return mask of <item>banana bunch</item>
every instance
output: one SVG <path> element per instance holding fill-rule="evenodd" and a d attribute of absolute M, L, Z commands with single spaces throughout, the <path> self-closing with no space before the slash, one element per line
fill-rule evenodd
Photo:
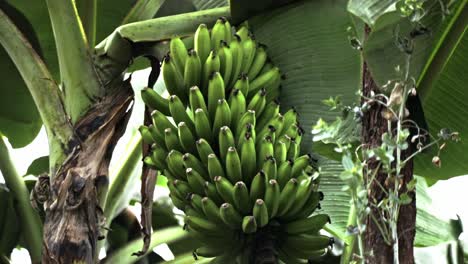
<path fill-rule="evenodd" d="M 164 58 L 161 71 L 170 96 L 166 99 L 150 88 L 142 89 L 142 97 L 146 105 L 152 110 L 153 125 L 139 127 L 144 142 L 152 145 L 150 153 L 144 160 L 147 165 L 163 172 L 169 181 L 170 196 L 175 206 L 185 212 L 186 229 L 206 246 L 194 250 L 197 256 L 216 257 L 222 263 L 255 263 L 251 248 L 258 248 L 256 240 L 268 233 L 273 245 L 267 249 L 284 263 L 307 263 L 307 259 L 323 255 L 333 241 L 317 232 L 330 220 L 326 214 L 318 214 L 311 216 L 323 197 L 317 190 L 319 177 L 311 165 L 311 156 L 299 154 L 303 130 L 298 124 L 296 109 L 291 109 L 282 115 L 278 101 L 281 74 L 278 68 L 268 61 L 265 46 L 257 43 L 246 26 L 241 26 L 235 33 L 227 19 L 219 18 L 210 32 L 206 25 L 200 25 L 194 35 L 194 49 L 188 49 L 180 38 L 173 38 L 170 43 L 170 51 Z"/>

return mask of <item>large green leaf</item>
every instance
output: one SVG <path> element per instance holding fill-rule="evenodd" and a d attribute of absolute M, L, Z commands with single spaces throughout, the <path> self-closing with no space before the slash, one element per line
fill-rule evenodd
<path fill-rule="evenodd" d="M 380 1 L 372 0 L 349 0 L 348 5 L 348 11 L 360 18 L 367 24 L 372 27 L 378 18 L 382 15 L 389 11 L 393 11 L 396 0 L 378 0 Z"/>
<path fill-rule="evenodd" d="M 321 101 L 332 96 L 343 95 L 343 104 L 350 104 L 356 100 L 355 92 L 359 89 L 360 81 L 360 64 L 359 53 L 352 48 L 348 41 L 348 35 L 347 28 L 352 26 L 352 22 L 346 10 L 345 0 L 337 1 L 319 0 L 315 1 L 299 1 L 279 9 L 274 10 L 252 18 L 249 22 L 258 41 L 267 45 L 269 57 L 276 64 L 287 77 L 282 83 L 282 89 L 280 98 L 283 110 L 294 106 L 298 109 L 300 123 L 306 131 L 303 141 L 303 150 L 311 151 L 312 142 L 311 136 L 309 132 L 313 124 L 321 117 L 329 121 L 335 119 L 335 115 Z"/>
<path fill-rule="evenodd" d="M 225 6 L 228 5 L 228 0 L 193 0 L 193 3 L 197 10 L 203 10 L 208 9 Z"/>
<path fill-rule="evenodd" d="M 465 119 L 468 113 L 466 106 L 468 99 L 468 94 L 466 86 L 468 76 L 464 72 L 468 55 L 466 28 L 468 21 L 468 11 L 466 7 L 467 0 L 463 0 L 450 7 L 451 15 L 444 18 L 438 1 L 428 1 L 426 5 L 428 12 L 421 22 L 432 32 L 415 39 L 414 51 L 412 55 L 410 76 L 418 80 L 418 89 L 425 115 L 431 134 L 437 135 L 441 128 L 447 128 L 460 132 L 462 137 L 468 133 L 468 124 L 460 121 Z M 405 56 L 395 45 L 395 30 L 399 29 L 399 35 L 406 38 L 413 27 L 407 19 L 400 16 L 397 12 L 382 15 L 378 20 L 364 47 L 364 56 L 377 83 L 381 85 L 387 81 L 398 77 L 394 69 L 397 65 L 404 67 Z M 441 156 L 443 166 L 439 169 L 433 167 L 430 161 L 435 151 L 419 156 L 416 160 L 415 173 L 428 177 L 429 183 L 468 173 L 468 161 L 465 154 L 468 150 L 468 143 L 463 140 L 455 144 L 449 143 Z"/>
<path fill-rule="evenodd" d="M 451 241 L 457 241 L 459 236 L 463 232 L 460 219 L 456 220 L 450 219 L 449 220 L 439 217 L 433 207 L 431 198 L 428 193 L 428 187 L 427 183 L 423 177 L 416 177 L 417 181 L 416 190 L 417 217 L 416 222 L 416 235 L 414 243 L 415 247 L 425 247 L 432 246 Z"/>
<path fill-rule="evenodd" d="M 7 137 L 14 148 L 23 147 L 30 143 L 37 135 L 41 126 L 41 121 L 36 107 L 27 87 L 13 62 L 9 57 L 5 50 L 0 45 L 0 77 L 1 81 L 0 96 L 0 134 L 4 134 Z M 39 47 L 38 40 L 35 34 L 32 26 L 24 16 L 18 10 L 11 6 L 6 2 L 0 2 L 0 7 L 16 24 L 30 40 L 34 48 L 39 51 Z"/>

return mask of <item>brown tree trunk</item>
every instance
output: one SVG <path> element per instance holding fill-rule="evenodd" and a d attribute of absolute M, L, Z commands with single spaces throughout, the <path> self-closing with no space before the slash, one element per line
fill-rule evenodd
<path fill-rule="evenodd" d="M 413 244 L 415 233 L 416 211 L 416 199 L 415 194 L 413 191 L 410 195 L 412 201 L 410 204 L 401 206 L 398 221 L 399 262 L 405 264 L 414 264 L 413 249 Z M 368 216 L 366 225 L 364 246 L 366 251 L 366 263 L 381 264 L 393 263 L 394 258 L 392 246 L 385 243 L 382 235 L 376 224 Z M 382 113 L 384 107 L 377 104 L 372 104 L 371 108 L 364 113 L 362 125 L 362 142 L 365 148 L 372 148 L 381 145 L 381 135 L 387 131 L 387 120 L 383 118 Z M 370 186 L 368 193 L 370 203 L 377 204 L 386 196 L 380 186 L 388 189 L 386 182 L 387 174 L 379 171 Z M 363 68 L 363 83 L 362 91 L 364 96 L 369 97 L 372 90 L 378 95 L 379 90 L 370 73 L 365 62 Z M 406 185 L 413 177 L 413 162 L 409 161 L 401 172 L 403 176 L 400 193 L 406 190 Z M 379 162 L 372 158 L 368 163 L 367 171 L 364 172 L 367 180 L 370 178 L 370 172 L 376 169 Z M 411 151 L 412 145 L 408 149 L 402 152 L 402 159 L 405 159 Z M 374 207 L 371 212 L 380 221 L 381 219 L 380 214 Z M 370 32 L 366 27 L 366 35 Z"/>
<path fill-rule="evenodd" d="M 43 243 L 43 256 L 42 263 L 97 263 L 97 242 L 101 235 L 100 229 L 104 226 L 105 221 L 101 207 L 108 186 L 108 166 L 116 143 L 123 133 L 128 119 L 128 107 L 132 100 L 132 90 L 127 80 L 95 104 L 75 126 L 75 137 L 69 144 L 70 151 L 67 158 L 51 180 L 46 179 L 37 184 L 34 191 L 37 197 L 41 197 L 39 203 L 44 203 L 45 216 Z"/>

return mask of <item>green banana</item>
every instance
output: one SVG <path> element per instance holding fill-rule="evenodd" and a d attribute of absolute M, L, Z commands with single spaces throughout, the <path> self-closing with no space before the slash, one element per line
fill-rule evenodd
<path fill-rule="evenodd" d="M 191 216 L 186 216 L 185 219 L 185 223 L 191 228 L 198 232 L 203 233 L 210 234 L 223 233 L 221 226 L 217 224 L 199 217 Z"/>
<path fill-rule="evenodd" d="M 311 161 L 311 157 L 310 154 L 308 154 L 297 158 L 294 160 L 294 164 L 291 171 L 291 177 L 297 177 L 302 174 L 302 171 L 309 165 Z"/>
<path fill-rule="evenodd" d="M 227 87 L 228 88 L 229 88 L 228 84 L 229 84 L 231 77 L 233 69 L 233 55 L 231 50 L 227 42 L 225 41 L 221 41 L 220 44 L 220 48 L 218 49 L 218 53 L 220 60 L 220 72 L 223 77 L 224 83 Z"/>
<path fill-rule="evenodd" d="M 250 33 L 249 32 L 248 28 L 246 26 L 242 26 L 237 30 L 236 34 L 240 37 L 240 41 L 242 41 L 246 40 Z"/>
<path fill-rule="evenodd" d="M 208 197 L 203 197 L 201 201 L 204 213 L 209 221 L 213 222 L 222 223 L 223 223 L 223 220 L 222 220 L 220 215 L 219 208 L 213 200 Z"/>
<path fill-rule="evenodd" d="M 242 67 L 241 72 L 248 74 L 255 57 L 257 48 L 257 44 L 251 36 L 248 36 L 244 41 L 244 38 L 242 42 L 243 54 Z"/>
<path fill-rule="evenodd" d="M 233 192 L 234 200 L 234 204 L 239 211 L 245 215 L 246 214 L 250 212 L 251 212 L 251 207 L 249 194 L 248 189 L 245 183 L 241 181 L 238 181 L 234 186 L 234 194 Z"/>
<path fill-rule="evenodd" d="M 218 102 L 216 110 L 215 117 L 213 123 L 213 134 L 216 135 L 220 133 L 220 128 L 224 126 L 228 126 L 229 127 L 231 123 L 231 114 L 228 103 L 227 103 L 225 99 L 219 99 Z"/>
<path fill-rule="evenodd" d="M 189 198 L 190 204 L 195 210 L 197 212 L 203 217 L 205 217 L 203 210 L 202 202 L 202 198 L 200 195 L 193 193 L 189 195 Z"/>
<path fill-rule="evenodd" d="M 254 95 L 247 107 L 247 110 L 251 110 L 255 111 L 256 115 L 256 117 L 260 117 L 261 113 L 262 113 L 266 103 L 266 97 L 265 99 L 266 93 L 267 92 L 263 89 L 262 89 Z M 251 94 L 253 93 L 248 93 Z"/>
<path fill-rule="evenodd" d="M 164 148 L 157 144 L 153 144 L 151 147 L 151 151 L 152 153 L 150 154 L 152 158 L 156 165 L 156 168 L 160 170 L 163 170 L 167 168 L 167 165 L 165 161 L 168 154 L 168 153 Z"/>
<path fill-rule="evenodd" d="M 157 167 L 156 161 L 153 160 L 152 156 L 145 156 L 143 160 L 144 164 L 154 169 L 158 168 Z"/>
<path fill-rule="evenodd" d="M 191 168 L 187 168 L 186 171 L 186 175 L 189 186 L 194 190 L 194 192 L 200 195 L 204 195 L 205 193 L 204 185 L 205 181 L 205 179 L 196 171 Z"/>
<path fill-rule="evenodd" d="M 264 196 L 266 189 L 266 181 L 267 181 L 265 173 L 263 171 L 259 171 L 254 177 L 251 184 L 250 189 L 250 198 L 252 203 L 253 201 L 253 205 L 257 200 L 258 199 L 262 199 Z"/>
<path fill-rule="evenodd" d="M 233 147 L 229 147 L 226 157 L 226 177 L 232 182 L 242 181 L 242 171 L 240 159 L 238 154 L 235 148 Z"/>
<path fill-rule="evenodd" d="M 153 137 L 148 127 L 141 125 L 138 129 L 142 137 L 144 143 L 147 144 L 152 144 L 157 141 L 153 138 Z"/>
<path fill-rule="evenodd" d="M 250 67 L 247 75 L 248 75 L 249 80 L 253 80 L 258 74 L 261 70 L 265 63 L 267 58 L 266 50 L 264 49 L 267 48 L 263 45 L 259 45 L 256 49 L 255 56 Z"/>
<path fill-rule="evenodd" d="M 177 130 L 175 130 L 175 131 L 170 128 L 166 128 L 164 132 L 165 136 L 165 144 L 167 149 L 171 149 L 176 150 L 182 152 L 184 151 L 181 145 L 178 137 Z"/>
<path fill-rule="evenodd" d="M 279 185 L 276 180 L 272 179 L 273 180 L 269 180 L 266 187 L 265 196 L 264 200 L 267 208 L 268 208 L 268 211 L 270 219 L 275 217 L 278 211 L 280 199 L 280 189 Z"/>
<path fill-rule="evenodd" d="M 256 170 L 256 156 L 255 143 L 252 137 L 248 136 L 244 141 L 241 147 L 241 160 L 242 176 L 244 181 L 248 183 L 252 181 L 253 177 L 257 171 Z"/>
<path fill-rule="evenodd" d="M 186 109 L 181 100 L 176 95 L 172 95 L 169 100 L 169 106 L 171 114 L 171 115 L 176 123 L 185 122 L 185 123 L 193 133 L 195 133 L 195 129 L 194 124 L 192 120 L 188 114 L 187 115 Z"/>
<path fill-rule="evenodd" d="M 183 75 L 183 71 L 179 70 L 176 65 L 172 56 L 168 54 L 164 57 L 161 69 L 164 81 L 166 88 L 170 94 L 178 95 L 185 103 L 186 101 L 185 88 Z"/>
<path fill-rule="evenodd" d="M 213 50 L 217 50 L 221 47 L 220 46 L 221 41 L 226 40 L 226 36 L 228 33 L 226 32 L 225 21 L 227 21 L 223 18 L 219 18 L 216 22 L 212 29 L 211 34 L 211 45 L 213 49 Z"/>
<path fill-rule="evenodd" d="M 215 154 L 211 154 L 209 155 L 208 156 L 208 166 L 207 164 L 209 174 L 211 179 L 214 180 L 216 176 L 225 176 L 223 168 L 220 161 L 219 160 Z"/>
<path fill-rule="evenodd" d="M 262 168 L 264 163 L 267 159 L 269 157 L 275 156 L 274 155 L 274 150 L 272 141 L 271 137 L 267 136 L 266 135 L 259 143 L 257 149 L 258 149 L 257 156 L 257 168 Z"/>
<path fill-rule="evenodd" d="M 198 172 L 203 177 L 208 180 L 208 172 L 207 172 L 205 167 L 201 161 L 194 155 L 190 153 L 186 153 L 182 156 L 183 166 L 186 168 L 191 168 Z"/>
<path fill-rule="evenodd" d="M 233 131 L 236 131 L 237 125 L 237 124 L 244 113 L 245 113 L 246 109 L 246 100 L 242 92 L 238 89 L 233 89 L 231 93 L 231 95 L 229 99 L 229 105 L 231 112 L 231 126 Z"/>
<path fill-rule="evenodd" d="M 238 79 L 240 77 L 242 66 L 243 54 L 243 50 L 241 44 L 241 40 L 237 33 L 229 44 L 232 55 L 233 66 L 232 73 L 230 80 L 230 81 L 227 87 L 231 88 Z"/>
<path fill-rule="evenodd" d="M 233 33 L 232 31 L 232 27 L 229 21 L 228 21 L 226 17 L 221 17 L 224 19 L 225 35 L 224 39 L 229 45 L 231 42 Z"/>
<path fill-rule="evenodd" d="M 259 133 L 262 130 L 272 121 L 274 117 L 278 115 L 280 107 L 280 105 L 278 101 L 274 100 L 267 104 L 266 103 L 264 110 L 257 120 L 257 123 L 256 128 Z M 276 126 L 275 129 L 276 131 Z"/>
<path fill-rule="evenodd" d="M 169 103 L 168 99 L 163 98 L 162 96 L 151 88 L 147 87 L 146 87 L 141 90 L 141 96 L 144 103 L 149 107 L 154 110 L 158 110 L 165 115 L 170 115 L 169 107 Z"/>
<path fill-rule="evenodd" d="M 150 132 L 152 137 L 154 141 L 154 142 L 158 142 L 163 147 L 167 150 L 164 145 L 163 143 L 165 142 L 164 137 L 164 133 L 162 133 L 152 124 L 151 123 L 148 127 L 149 132 Z"/>
<path fill-rule="evenodd" d="M 194 49 L 190 49 L 188 52 L 188 57 L 185 64 L 184 73 L 184 84 L 186 88 L 189 88 L 195 86 L 200 86 L 202 67 L 201 62 L 199 57 L 197 53 Z"/>
<path fill-rule="evenodd" d="M 235 141 L 232 132 L 228 126 L 222 126 L 220 130 L 218 138 L 219 138 L 218 143 L 219 141 L 219 151 L 221 158 L 221 159 L 225 164 L 226 162 L 226 157 L 229 148 L 235 145 Z"/>
<path fill-rule="evenodd" d="M 227 225 L 233 229 L 241 229 L 242 225 L 242 217 L 239 212 L 237 212 L 235 208 L 230 204 L 229 203 L 225 203 L 221 205 L 220 210 L 220 214 L 221 218 L 224 222 Z"/>
<path fill-rule="evenodd" d="M 213 140 L 213 135 L 209 119 L 207 115 L 207 112 L 202 109 L 203 108 L 199 108 L 195 110 L 194 118 L 195 130 L 197 134 L 198 137 L 204 139 L 206 142 L 206 140 L 211 141 Z"/>
<path fill-rule="evenodd" d="M 173 186 L 176 191 L 177 194 L 185 200 L 189 200 L 191 193 L 191 189 L 187 182 L 184 182 L 186 181 L 176 179 L 176 180 L 173 181 Z"/>
<path fill-rule="evenodd" d="M 196 31 L 194 35 L 194 48 L 195 50 L 198 54 L 200 58 L 201 62 L 205 62 L 208 57 L 211 50 L 211 43 L 210 34 L 206 24 L 200 24 Z"/>
<path fill-rule="evenodd" d="M 299 249 L 306 249 L 310 251 L 313 251 L 323 249 L 328 247 L 332 245 L 334 242 L 333 238 L 327 237 L 329 236 L 319 235 L 291 235 L 286 237 L 284 244 L 288 246 L 289 247 Z"/>
<path fill-rule="evenodd" d="M 203 74 L 201 82 L 202 83 L 201 88 L 202 92 L 206 97 L 208 94 L 208 90 L 209 80 L 213 73 L 215 72 L 219 72 L 221 68 L 220 59 L 216 52 L 215 51 L 211 51 L 203 65 Z"/>
<path fill-rule="evenodd" d="M 228 202 L 229 203 L 233 204 L 234 200 L 234 188 L 233 186 L 228 180 L 221 176 L 216 176 L 214 179 L 215 184 L 219 194 L 223 199 L 223 200 Z"/>
<path fill-rule="evenodd" d="M 253 208 L 253 216 L 254 216 L 258 226 L 261 227 L 263 227 L 267 225 L 269 221 L 269 217 L 268 212 L 269 214 L 267 207 L 265 203 L 262 199 L 257 199 Z"/>
<path fill-rule="evenodd" d="M 285 161 L 286 161 L 287 157 L 287 150 L 286 145 L 282 140 L 278 140 L 275 142 L 274 151 L 274 156 L 276 161 L 280 164 Z"/>
<path fill-rule="evenodd" d="M 208 111 L 203 94 L 197 86 L 194 86 L 190 88 L 190 90 L 189 99 L 191 111 L 194 112 L 199 108 L 204 109 L 202 110 L 206 112 Z"/>
<path fill-rule="evenodd" d="M 279 199 L 278 216 L 282 216 L 287 212 L 288 212 L 291 207 L 295 201 L 296 200 L 292 198 L 296 196 L 297 189 L 298 187 L 298 183 L 297 179 L 293 178 L 292 178 L 285 184 L 283 189 L 281 191 Z"/>
<path fill-rule="evenodd" d="M 208 108 L 210 120 L 214 120 L 217 106 L 220 99 L 225 99 L 225 88 L 223 80 L 221 74 L 218 72 L 214 72 L 211 76 L 209 80 L 208 87 Z"/>
<path fill-rule="evenodd" d="M 182 153 L 174 149 L 170 151 L 169 150 L 169 154 L 167 154 L 166 160 L 167 166 L 172 175 L 173 175 L 178 179 L 182 179 L 184 178 L 180 175 L 185 175 L 185 169 L 183 163 Z"/>
<path fill-rule="evenodd" d="M 277 175 L 278 181 L 282 189 L 283 188 L 286 184 L 291 178 L 291 172 L 294 162 L 290 160 L 285 160 L 287 161 L 282 162 L 279 168 L 278 169 Z"/>
<path fill-rule="evenodd" d="M 246 216 L 243 218 L 242 225 L 242 229 L 244 233 L 249 234 L 255 233 L 257 230 L 257 225 L 256 220 L 254 216 Z"/>
<path fill-rule="evenodd" d="M 171 39 L 170 46 L 170 53 L 175 62 L 175 66 L 176 65 L 179 72 L 183 73 L 184 71 L 184 66 L 186 63 L 188 56 L 187 49 L 184 43 L 179 37 L 174 37 L 176 38 Z"/>
<path fill-rule="evenodd" d="M 221 205 L 223 202 L 223 200 L 219 194 L 217 190 L 216 185 L 208 181 L 206 181 L 205 184 L 205 194 L 211 199 L 218 205 Z"/>
<path fill-rule="evenodd" d="M 241 135 L 242 129 L 244 129 L 245 128 L 247 124 L 252 124 L 250 125 L 255 126 L 256 120 L 255 115 L 255 111 L 249 110 L 243 114 L 238 123 L 236 134 L 239 137 Z"/>
<path fill-rule="evenodd" d="M 262 170 L 264 171 L 266 175 L 268 180 L 276 179 L 277 177 L 277 166 L 275 158 L 271 156 L 270 156 L 268 157 L 267 157 L 265 162 L 264 162 Z"/>
<path fill-rule="evenodd" d="M 208 166 L 208 157 L 210 154 L 214 154 L 214 152 L 209 143 L 203 138 L 202 138 L 198 140 L 197 139 L 196 143 L 198 154 L 200 158 L 205 166 Z"/>
<path fill-rule="evenodd" d="M 178 135 L 180 142 L 180 144 L 185 151 L 186 152 L 191 152 L 189 153 L 195 154 L 197 151 L 196 147 L 195 138 L 194 136 L 188 127 L 185 122 L 180 122 L 178 125 Z"/>
<path fill-rule="evenodd" d="M 170 128 L 174 131 L 178 130 L 177 129 L 166 116 L 159 111 L 158 110 L 154 110 L 151 114 L 152 120 L 155 127 L 161 135 L 164 135 L 164 132 L 166 128 Z"/>
<path fill-rule="evenodd" d="M 256 78 L 251 82 L 249 87 L 252 94 L 254 94 L 261 90 L 263 88 L 265 88 L 265 93 L 269 93 L 273 91 L 275 89 L 277 80 L 281 80 L 281 74 L 278 67 L 274 67 Z M 251 77 L 249 75 L 249 78 L 253 78 Z"/>
<path fill-rule="evenodd" d="M 307 218 L 305 218 L 290 222 L 285 225 L 285 231 L 289 234 L 316 234 L 324 227 L 326 223 L 331 223 L 330 218 L 328 215 L 324 214 L 318 214 Z"/>
<path fill-rule="evenodd" d="M 241 91 L 245 97 L 246 96 L 247 96 L 250 90 L 250 86 L 248 77 L 245 73 L 241 73 L 240 75 L 234 84 L 234 85 L 233 89 L 237 89 Z"/>

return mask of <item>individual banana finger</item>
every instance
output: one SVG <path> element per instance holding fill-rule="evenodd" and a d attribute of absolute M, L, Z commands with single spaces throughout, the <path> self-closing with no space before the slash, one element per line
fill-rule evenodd
<path fill-rule="evenodd" d="M 261 227 L 263 227 L 267 225 L 269 221 L 268 209 L 265 203 L 262 199 L 257 199 L 253 208 L 253 216 L 254 216 L 258 226 Z"/>
<path fill-rule="evenodd" d="M 289 234 L 317 234 L 325 225 L 326 224 L 331 222 L 330 218 L 328 215 L 324 214 L 318 214 L 307 218 L 299 219 L 285 224 L 285 231 Z"/>
<path fill-rule="evenodd" d="M 255 233 L 257 230 L 257 225 L 256 220 L 254 216 L 250 215 L 251 216 L 246 216 L 243 218 L 242 225 L 242 229 L 244 233 L 249 234 Z"/>
<path fill-rule="evenodd" d="M 225 203 L 221 205 L 220 210 L 220 214 L 221 218 L 224 222 L 227 225 L 233 229 L 241 229 L 242 227 L 242 217 L 238 211 L 229 203 Z"/>
<path fill-rule="evenodd" d="M 184 152 L 189 152 L 193 154 L 197 153 L 196 143 L 195 142 L 195 138 L 191 131 L 185 123 L 186 122 L 180 122 L 178 125 L 178 135 L 182 148 L 186 151 Z"/>
<path fill-rule="evenodd" d="M 249 67 L 248 76 L 251 81 L 252 80 L 256 77 L 261 70 L 265 63 L 267 59 L 266 47 L 263 45 L 258 45 L 257 50 L 256 48 L 255 56 L 252 63 L 250 69 Z"/>
<path fill-rule="evenodd" d="M 206 24 L 200 24 L 196 31 L 194 35 L 194 48 L 195 50 L 198 54 L 200 58 L 201 62 L 205 62 L 211 50 L 211 43 L 210 34 Z"/>
<path fill-rule="evenodd" d="M 158 93 L 151 88 L 147 87 L 146 87 L 141 90 L 141 96 L 144 103 L 149 107 L 154 110 L 158 110 L 159 111 L 165 115 L 170 115 L 169 107 L 169 103 L 168 99 L 164 98 Z"/>
<path fill-rule="evenodd" d="M 200 86 L 202 67 L 201 62 L 199 57 L 197 53 L 194 49 L 190 49 L 188 52 L 188 56 L 186 60 L 186 62 L 184 66 L 184 84 L 186 88 L 189 88 L 193 86 Z"/>
<path fill-rule="evenodd" d="M 242 173 L 241 162 L 238 154 L 235 148 L 231 146 L 228 150 L 226 156 L 226 176 L 230 181 L 231 182 L 237 182 L 242 180 Z"/>
<path fill-rule="evenodd" d="M 234 186 L 234 204 L 239 211 L 244 214 L 246 214 L 250 213 L 252 208 L 251 206 L 248 188 L 247 187 L 245 183 L 241 181 L 238 181 Z"/>
<path fill-rule="evenodd" d="M 187 49 L 183 41 L 178 37 L 171 39 L 170 46 L 170 53 L 175 62 L 175 66 L 176 65 L 179 72 L 183 73 L 184 71 L 184 66 L 188 57 Z"/>

